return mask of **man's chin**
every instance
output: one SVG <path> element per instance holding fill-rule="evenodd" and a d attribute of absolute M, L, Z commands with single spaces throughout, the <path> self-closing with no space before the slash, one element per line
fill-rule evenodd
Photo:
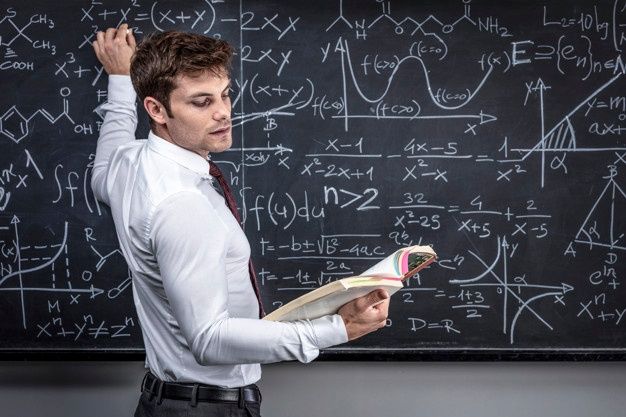
<path fill-rule="evenodd" d="M 214 144 L 213 149 L 210 153 L 218 153 L 223 152 L 231 148 L 232 146 L 232 137 L 217 144 Z"/>

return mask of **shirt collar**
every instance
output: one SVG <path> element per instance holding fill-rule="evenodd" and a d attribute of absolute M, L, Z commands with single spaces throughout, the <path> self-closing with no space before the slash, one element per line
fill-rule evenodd
<path fill-rule="evenodd" d="M 148 137 L 148 145 L 150 149 L 171 160 L 182 166 L 182 167 L 193 171 L 205 178 L 210 178 L 209 171 L 209 165 L 210 155 L 208 160 L 196 153 L 174 144 L 158 136 L 151 131 L 150 130 Z"/>

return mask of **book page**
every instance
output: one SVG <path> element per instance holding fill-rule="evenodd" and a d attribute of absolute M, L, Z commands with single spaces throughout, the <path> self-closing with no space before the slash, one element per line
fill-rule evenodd
<path fill-rule="evenodd" d="M 394 255 L 393 255 L 387 257 L 360 274 L 361 276 L 365 276 L 391 278 L 402 278 L 395 264 Z"/>
<path fill-rule="evenodd" d="M 433 260 L 435 256 L 429 253 L 422 251 L 418 245 L 400 249 L 391 255 L 382 260 L 362 273 L 361 276 L 382 277 L 404 279 L 414 274 Z"/>
<path fill-rule="evenodd" d="M 399 281 L 386 282 L 381 282 L 376 285 L 358 286 L 347 288 L 342 291 L 338 291 L 321 298 L 298 307 L 291 311 L 283 315 L 276 317 L 270 315 L 266 316 L 265 320 L 291 321 L 306 319 L 310 320 L 330 314 L 335 314 L 339 309 L 342 306 L 358 297 L 363 296 L 379 288 L 385 289 L 390 296 L 402 288 L 402 283 Z"/>

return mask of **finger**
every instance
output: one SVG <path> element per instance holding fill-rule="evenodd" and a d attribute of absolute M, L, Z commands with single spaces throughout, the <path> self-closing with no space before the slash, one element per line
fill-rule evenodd
<path fill-rule="evenodd" d="M 383 303 L 385 303 L 386 300 L 381 300 L 369 305 L 368 308 L 379 309 L 381 308 Z"/>
<path fill-rule="evenodd" d="M 380 312 L 385 312 L 388 310 L 389 306 L 389 299 L 384 299 L 386 300 L 382 300 L 370 306 L 370 308 L 376 310 Z"/>
<path fill-rule="evenodd" d="M 127 33 L 128 28 L 128 24 L 124 23 L 125 24 L 120 25 L 115 34 L 115 38 L 116 38 L 120 41 L 121 41 L 125 40 Z"/>
<path fill-rule="evenodd" d="M 104 43 L 105 39 L 105 35 L 104 32 L 100 31 L 99 31 L 96 33 L 97 41 L 99 44 L 100 50 L 102 50 Z"/>
<path fill-rule="evenodd" d="M 388 298 L 389 298 L 389 294 L 385 290 L 381 289 L 377 289 L 360 298 L 356 304 L 356 306 L 359 310 L 364 311 L 378 304 Z"/>
<path fill-rule="evenodd" d="M 93 43 L 94 50 L 99 61 L 100 61 L 101 63 L 104 56 L 103 46 L 104 47 L 103 43 L 104 41 L 104 33 L 100 31 L 99 30 L 96 34 L 96 39 Z"/>
<path fill-rule="evenodd" d="M 116 32 L 117 32 L 115 28 L 108 28 L 106 31 L 105 36 L 105 40 L 107 41 L 111 41 L 114 39 Z"/>
<path fill-rule="evenodd" d="M 136 47 L 136 40 L 133 33 L 132 29 L 129 29 L 126 36 L 127 41 L 130 47 L 131 46 L 134 50 Z"/>
<path fill-rule="evenodd" d="M 390 303 L 389 304 L 389 299 L 388 299 L 381 302 L 374 307 L 373 307 L 381 317 L 387 317 Z"/>
<path fill-rule="evenodd" d="M 94 41 L 92 44 L 94 51 L 98 59 L 100 60 L 101 56 L 101 52 L 100 48 L 99 43 L 98 41 Z"/>
<path fill-rule="evenodd" d="M 390 297 L 387 291 L 383 289 L 376 289 L 378 290 L 373 291 L 368 294 L 368 305 L 369 307 L 374 306 L 383 302 Z"/>

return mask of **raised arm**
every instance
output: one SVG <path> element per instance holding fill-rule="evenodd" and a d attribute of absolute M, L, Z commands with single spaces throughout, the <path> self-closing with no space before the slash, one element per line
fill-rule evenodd
<path fill-rule="evenodd" d="M 137 124 L 137 115 L 135 102 L 136 96 L 129 77 L 131 59 L 136 47 L 135 39 L 127 24 L 122 24 L 118 29 L 110 28 L 105 32 L 97 32 L 97 40 L 93 42 L 93 48 L 98 59 L 109 76 L 108 85 L 108 100 L 96 110 L 105 117 L 100 131 L 92 174 L 91 186 L 97 199 L 109 204 L 106 188 L 106 175 L 110 158 L 114 151 L 122 145 L 135 139 L 135 132 Z"/>

